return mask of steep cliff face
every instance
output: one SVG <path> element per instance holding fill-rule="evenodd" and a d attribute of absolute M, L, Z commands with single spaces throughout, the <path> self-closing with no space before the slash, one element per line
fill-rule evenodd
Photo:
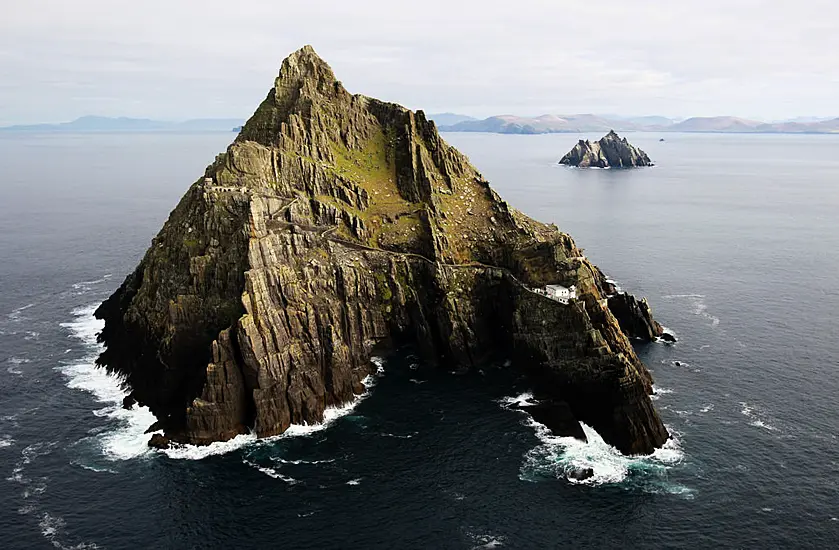
<path fill-rule="evenodd" d="M 234 141 L 189 189 L 136 269 L 95 314 L 106 322 L 99 339 L 107 346 L 98 363 L 125 377 L 133 398 L 152 409 L 168 440 L 200 444 L 227 439 L 252 428 L 259 437 L 280 434 L 293 423 L 321 421 L 325 407 L 346 402 L 362 391 L 362 380 L 370 371 L 370 355 L 410 341 L 428 361 L 467 369 L 494 359 L 507 359 L 534 378 L 545 403 L 558 403 L 625 453 L 649 453 L 669 437 L 650 400 L 651 380 L 609 308 L 601 273 L 583 257 L 569 236 L 525 216 L 502 201 L 462 154 L 445 143 L 423 113 L 348 92 L 308 45 L 286 58 L 271 91 Z M 577 286 L 578 298 L 565 305 L 530 290 L 554 283 Z"/>
<path fill-rule="evenodd" d="M 614 131 L 610 131 L 607 135 L 597 141 L 580 140 L 577 145 L 562 158 L 558 163 L 580 167 L 594 167 L 605 168 L 609 167 L 622 168 L 649 166 L 653 164 L 645 152 L 628 143 L 627 138 L 620 138 Z"/>

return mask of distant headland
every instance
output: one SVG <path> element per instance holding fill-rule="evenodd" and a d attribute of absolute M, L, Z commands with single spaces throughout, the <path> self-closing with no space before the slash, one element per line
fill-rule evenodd
<path fill-rule="evenodd" d="M 805 117 L 784 121 L 766 122 L 730 116 L 698 117 L 675 119 L 655 115 L 633 117 L 587 114 L 564 115 L 548 114 L 532 117 L 501 115 L 480 119 L 461 114 L 447 112 L 427 115 L 442 132 L 478 132 L 508 134 L 528 134 L 606 132 L 613 130 L 621 132 L 642 131 L 659 132 L 724 133 L 801 133 L 824 134 L 839 133 L 839 118 L 821 118 Z M 0 126 L 0 133 L 20 132 L 43 133 L 150 132 L 222 132 L 241 131 L 245 118 L 204 118 L 179 121 L 170 121 L 142 118 L 93 116 L 89 115 L 67 122 Z"/>
<path fill-rule="evenodd" d="M 839 133 L 839 117 L 826 119 L 799 119 L 769 123 L 730 116 L 704 117 L 694 117 L 680 120 L 657 116 L 627 117 L 587 114 L 565 115 L 547 114 L 535 117 L 524 117 L 509 115 L 494 116 L 480 120 L 463 120 L 453 124 L 437 123 L 441 132 L 483 132 L 509 134 L 579 133 L 584 132 L 628 131 L 734 133 Z M 436 121 L 435 115 L 429 115 L 431 119 Z"/>
<path fill-rule="evenodd" d="M 185 133 L 216 132 L 229 132 L 242 126 L 244 119 L 222 118 L 193 119 L 182 121 L 167 121 L 139 118 L 90 116 L 84 116 L 69 122 L 23 125 L 0 127 L 0 132 L 6 133 L 17 132 L 44 133 L 88 133 L 129 132 L 181 132 Z"/>

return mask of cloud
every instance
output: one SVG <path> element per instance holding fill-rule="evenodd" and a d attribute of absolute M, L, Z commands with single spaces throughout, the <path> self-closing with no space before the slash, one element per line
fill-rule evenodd
<path fill-rule="evenodd" d="M 0 124 L 68 119 L 89 113 L 177 119 L 222 116 L 248 116 L 267 91 L 283 57 L 303 44 L 312 43 L 350 90 L 432 111 L 443 109 L 483 116 L 505 112 L 527 113 L 618 112 L 629 114 L 701 115 L 724 114 L 777 118 L 805 114 L 836 115 L 835 99 L 839 94 L 839 5 L 822 0 L 799 0 L 792 8 L 787 2 L 754 0 L 722 1 L 600 0 L 596 3 L 520 0 L 512 4 L 481 1 L 429 0 L 419 5 L 377 0 L 291 2 L 287 1 L 153 0 L 132 3 L 124 0 L 31 0 L 19 3 L 0 20 Z"/>

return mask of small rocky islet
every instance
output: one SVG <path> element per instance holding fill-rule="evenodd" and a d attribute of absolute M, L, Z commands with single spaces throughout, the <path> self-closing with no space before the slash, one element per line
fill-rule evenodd
<path fill-rule="evenodd" d="M 625 138 L 621 138 L 613 129 L 601 139 L 593 142 L 586 140 L 581 140 L 566 154 L 560 159 L 559 164 L 584 168 L 625 168 L 653 166 L 652 162 L 647 154 L 642 150 L 630 144 Z"/>
<path fill-rule="evenodd" d="M 157 418 L 152 445 L 207 444 L 252 431 L 261 438 L 283 433 L 292 424 L 322 422 L 325 408 L 346 403 L 363 391 L 363 379 L 376 370 L 370 358 L 408 344 L 427 362 L 454 369 L 519 368 L 537 387 L 535 415 L 557 434 L 581 437 L 580 421 L 590 425 L 623 454 L 648 454 L 670 437 L 651 401 L 652 377 L 633 349 L 629 337 L 650 340 L 662 333 L 646 303 L 616 289 L 584 255 L 569 235 L 528 217 L 505 202 L 461 153 L 444 142 L 424 113 L 346 91 L 325 62 L 308 45 L 285 59 L 272 89 L 232 143 L 186 191 L 135 270 L 94 313 L 105 325 L 98 338 L 104 347 L 97 364 L 120 376 L 131 391 L 125 403 L 147 405 Z M 543 290 L 549 287 L 575 291 L 567 300 L 552 299 Z"/>

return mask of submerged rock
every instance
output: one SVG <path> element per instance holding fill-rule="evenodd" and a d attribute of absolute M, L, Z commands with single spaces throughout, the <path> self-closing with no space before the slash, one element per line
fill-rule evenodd
<path fill-rule="evenodd" d="M 167 449 L 171 446 L 171 441 L 165 436 L 161 434 L 153 434 L 148 443 L 149 447 L 160 449 Z"/>
<path fill-rule="evenodd" d="M 579 481 L 583 481 L 589 479 L 594 476 L 594 472 L 593 468 L 576 468 L 572 469 L 565 474 L 567 478 Z"/>
<path fill-rule="evenodd" d="M 133 407 L 137 402 L 133 395 L 129 393 L 129 394 L 124 397 L 122 403 L 122 407 L 127 410 L 129 410 L 133 408 Z"/>
<path fill-rule="evenodd" d="M 608 305 L 600 271 L 586 260 L 570 236 L 524 215 L 503 201 L 461 153 L 445 143 L 423 113 L 346 91 L 325 62 L 308 46 L 286 58 L 269 94 L 235 140 L 187 190 L 136 269 L 95 313 L 106 324 L 98 339 L 106 346 L 97 363 L 122 376 L 139 403 L 151 409 L 165 433 L 150 442 L 158 446 L 170 441 L 201 444 L 228 439 L 252 429 L 259 438 L 283 433 L 292 423 L 321 422 L 325 407 L 347 403 L 363 390 L 361 381 L 375 369 L 369 358 L 409 341 L 424 359 L 454 371 L 509 357 L 522 366 L 547 398 L 565 402 L 574 418 L 595 428 L 605 440 L 625 453 L 649 453 L 669 437 L 649 397 L 652 381 Z M 566 305 L 531 291 L 549 284 L 576 285 L 578 299 Z"/>
<path fill-rule="evenodd" d="M 652 166 L 653 164 L 645 152 L 629 144 L 626 138 L 621 138 L 612 130 L 606 136 L 595 142 L 580 140 L 576 146 L 561 159 L 558 163 L 577 167 L 624 168 L 646 166 Z"/>

